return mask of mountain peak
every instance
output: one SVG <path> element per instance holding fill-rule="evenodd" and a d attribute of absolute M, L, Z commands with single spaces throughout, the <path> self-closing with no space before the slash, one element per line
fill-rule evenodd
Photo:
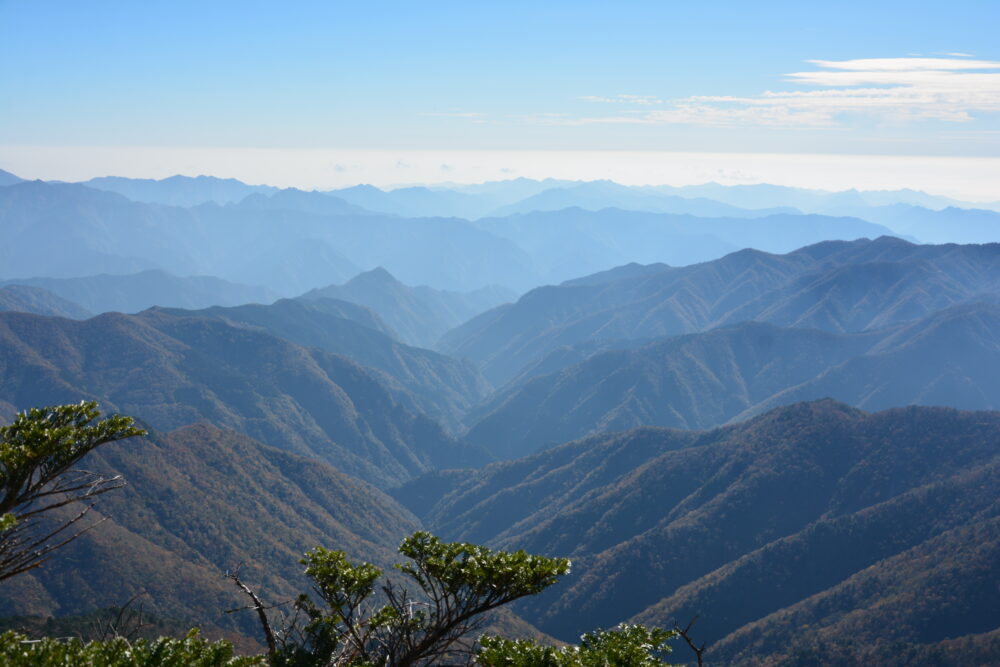
<path fill-rule="evenodd" d="M 346 284 L 350 285 L 360 285 L 405 286 L 381 265 L 375 268 L 357 275 Z"/>

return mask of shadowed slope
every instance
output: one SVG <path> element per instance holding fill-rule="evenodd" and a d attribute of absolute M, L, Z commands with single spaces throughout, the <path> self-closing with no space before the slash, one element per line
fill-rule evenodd
<path fill-rule="evenodd" d="M 383 375 L 325 351 L 301 347 L 263 332 L 204 318 L 175 316 L 162 311 L 148 311 L 139 316 L 108 314 L 82 322 L 12 313 L 0 314 L 0 399 L 18 408 L 95 398 L 107 408 L 140 416 L 154 428 L 171 429 L 202 420 L 240 431 L 271 445 L 328 461 L 342 470 L 382 485 L 391 485 L 436 466 L 480 463 L 482 458 L 445 435 L 437 423 L 417 412 L 407 392 Z"/>
<path fill-rule="evenodd" d="M 1000 307 L 997 303 L 958 305 L 912 323 L 864 333 L 837 334 L 811 329 L 789 329 L 753 322 L 692 335 L 663 339 L 635 349 L 601 352 L 554 373 L 528 380 L 496 396 L 470 414 L 473 425 L 465 438 L 504 459 L 524 455 L 541 447 L 604 431 L 616 431 L 645 425 L 703 429 L 757 414 L 770 407 L 828 396 L 868 410 L 908 404 L 939 405 L 969 409 L 1000 409 Z M 553 365 L 572 357 L 573 347 L 544 362 Z"/>
<path fill-rule="evenodd" d="M 714 261 L 681 268 L 653 267 L 645 271 L 618 269 L 598 276 L 530 291 L 512 305 L 483 314 L 446 334 L 438 346 L 443 352 L 476 360 L 490 381 L 499 386 L 517 376 L 520 370 L 559 347 L 590 341 L 652 338 L 700 331 L 750 319 L 843 332 L 886 326 L 929 314 L 937 309 L 1000 291 L 1000 245 L 976 246 L 918 246 L 887 236 L 874 241 L 826 242 L 778 256 L 746 249 Z"/>
<path fill-rule="evenodd" d="M 482 470 L 435 474 L 437 491 L 416 479 L 395 494 L 420 509 L 430 527 L 446 536 L 573 557 L 575 570 L 566 584 L 520 606 L 520 613 L 545 631 L 566 639 L 593 625 L 607 626 L 631 618 L 660 625 L 702 614 L 699 638 L 719 646 L 710 658 L 725 662 L 761 658 L 812 637 L 810 628 L 824 627 L 823 641 L 851 649 L 862 622 L 868 639 L 897 638 L 926 648 L 944 640 L 1000 628 L 1000 594 L 988 581 L 1000 549 L 995 528 L 1000 492 L 1000 414 L 987 412 L 970 413 L 938 408 L 909 408 L 869 414 L 828 400 L 782 407 L 745 423 L 702 433 L 648 428 L 580 440 L 518 461 L 494 464 Z M 915 599 L 921 581 L 938 594 Z"/>
<path fill-rule="evenodd" d="M 366 308 L 348 302 L 325 298 L 307 300 L 282 300 L 268 306 L 252 305 L 191 311 L 168 311 L 171 315 L 209 318 L 256 327 L 302 346 L 314 347 L 345 356 L 365 366 L 385 372 L 410 392 L 413 401 L 424 412 L 455 429 L 465 411 L 488 394 L 490 387 L 470 362 L 456 360 L 437 353 L 396 342 L 379 317 Z"/>

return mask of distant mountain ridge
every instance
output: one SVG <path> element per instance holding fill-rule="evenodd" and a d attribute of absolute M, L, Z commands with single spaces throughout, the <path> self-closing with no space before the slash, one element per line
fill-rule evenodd
<path fill-rule="evenodd" d="M 192 308 L 202 308 L 215 305 L 225 306 L 256 302 L 271 303 L 278 296 L 266 288 L 233 283 L 211 276 L 178 277 L 161 270 L 148 270 L 131 275 L 98 275 L 75 278 L 48 278 L 38 277 L 0 281 L 0 285 L 28 285 L 45 289 L 67 300 L 78 304 L 91 313 L 116 312 L 135 313 L 154 306 Z"/>
<path fill-rule="evenodd" d="M 947 306 L 1000 292 L 1000 244 L 977 246 L 919 246 L 888 236 L 875 240 L 819 243 L 780 256 L 746 249 L 713 261 L 680 268 L 663 267 L 606 272 L 599 277 L 582 279 L 529 291 L 514 304 L 484 313 L 443 336 L 438 349 L 453 356 L 466 357 L 480 364 L 485 376 L 498 387 L 557 348 L 586 341 L 641 339 L 695 332 L 748 320 L 768 321 L 784 326 L 809 327 L 838 332 L 856 331 L 916 319 Z"/>
<path fill-rule="evenodd" d="M 693 215 L 701 217 L 757 217 L 785 213 L 800 213 L 796 209 L 787 206 L 753 209 L 740 208 L 724 203 L 700 197 L 686 197 L 658 192 L 651 189 L 632 188 L 609 181 L 594 181 L 567 186 L 551 188 L 491 212 L 491 217 L 503 217 L 517 213 L 523 214 L 538 211 L 550 211 L 576 207 L 593 211 L 609 208 L 638 211 Z"/>
<path fill-rule="evenodd" d="M 239 201 L 254 193 L 273 193 L 279 188 L 263 185 L 249 185 L 232 178 L 226 179 L 202 175 L 195 177 L 176 175 L 159 180 L 118 177 L 112 176 L 94 178 L 81 183 L 85 186 L 100 190 L 114 192 L 134 201 L 184 207 L 195 206 L 211 202 L 222 204 Z"/>
<path fill-rule="evenodd" d="M 432 289 L 426 286 L 411 287 L 403 284 L 381 266 L 371 271 L 360 273 L 344 284 L 314 289 L 300 296 L 300 300 L 308 301 L 318 298 L 336 298 L 364 305 L 380 315 L 406 343 L 427 348 L 433 347 L 443 333 L 487 310 L 516 297 L 513 292 L 492 285 L 472 292 L 458 292 Z"/>
<path fill-rule="evenodd" d="M 76 319 L 85 319 L 93 315 L 88 310 L 79 305 L 43 288 L 21 284 L 8 284 L 0 286 L 0 311 L 12 311 L 32 313 L 41 315 L 65 317 Z"/>
<path fill-rule="evenodd" d="M 896 234 L 889 228 L 859 219 L 795 214 L 773 214 L 750 218 L 726 217 L 701 217 L 610 208 L 593 211 L 575 207 L 552 211 L 539 211 L 499 218 L 486 218 L 475 222 L 478 227 L 518 244 L 530 254 L 546 282 L 553 284 L 628 263 L 664 263 L 680 266 L 716 259 L 734 251 L 749 248 L 769 252 L 782 253 L 825 240 L 850 240 Z"/>
<path fill-rule="evenodd" d="M 474 420 L 465 440 L 486 448 L 499 458 L 517 458 L 543 447 L 599 433 L 645 426 L 701 429 L 741 420 L 776 406 L 828 397 L 871 411 L 902 405 L 933 405 L 969 409 L 1000 409 L 1000 302 L 955 305 L 917 321 L 863 333 L 840 334 L 811 329 L 792 329 L 751 322 L 673 338 L 662 339 L 637 348 L 597 353 L 572 366 L 528 381 L 489 400 L 466 419 Z"/>
<path fill-rule="evenodd" d="M 18 313 L 0 313 L 0 352 L 6 361 L 0 368 L 0 404 L 22 409 L 33 406 L 95 399 L 107 409 L 138 416 L 156 429 L 169 430 L 203 420 L 259 439 L 264 443 L 330 463 L 342 471 L 386 488 L 436 466 L 477 465 L 488 459 L 484 452 L 459 444 L 434 421 L 422 414 L 406 390 L 378 371 L 369 370 L 341 356 L 313 348 L 308 349 L 256 329 L 202 317 L 180 315 L 152 309 L 138 315 L 106 314 L 82 322 Z"/>
<path fill-rule="evenodd" d="M 14 174 L 4 170 L 0 169 L 0 187 L 16 184 L 25 181 Z"/>
<path fill-rule="evenodd" d="M 438 218 L 407 219 L 381 215 L 323 215 L 290 209 L 208 204 L 190 208 L 139 203 L 113 193 L 73 184 L 25 182 L 0 189 L 0 278 L 40 275 L 51 277 L 74 277 L 113 272 L 122 275 L 156 267 L 177 275 L 211 275 L 228 280 L 248 280 L 252 275 L 262 253 L 271 253 L 271 271 L 261 273 L 262 278 L 283 262 L 294 265 L 300 260 L 302 242 L 319 241 L 357 267 L 385 266 L 406 283 L 466 289 L 509 283 L 523 290 L 537 284 L 531 259 L 515 244 L 483 231 L 462 220 Z M 313 260 L 312 275 L 321 275 Z"/>
<path fill-rule="evenodd" d="M 456 360 L 431 351 L 408 346 L 396 341 L 393 332 L 369 309 L 353 303 L 326 298 L 317 298 L 308 300 L 281 300 L 270 305 L 246 305 L 226 308 L 218 307 L 195 311 L 165 310 L 168 314 L 180 317 L 196 317 L 216 319 L 229 323 L 251 326 L 302 346 L 319 348 L 332 353 L 342 355 L 364 366 L 384 372 L 408 391 L 413 402 L 423 412 L 456 431 L 465 412 L 488 395 L 491 387 L 470 362 Z"/>

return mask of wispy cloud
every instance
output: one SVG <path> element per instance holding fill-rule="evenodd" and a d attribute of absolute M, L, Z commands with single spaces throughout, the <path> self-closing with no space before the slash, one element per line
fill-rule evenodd
<path fill-rule="evenodd" d="M 806 90 L 766 91 L 754 96 L 694 96 L 665 102 L 644 96 L 584 97 L 588 101 L 636 106 L 615 116 L 568 119 L 573 124 L 609 123 L 691 124 L 713 126 L 751 125 L 824 128 L 843 127 L 851 116 L 866 115 L 882 122 L 903 123 L 918 120 L 933 120 L 949 122 L 969 122 L 979 114 L 1000 114 L 1000 61 L 970 59 L 963 57 L 938 58 L 918 57 L 863 59 L 840 61 L 810 60 L 818 69 L 786 74 L 788 82 L 811 88 Z M 647 109 L 652 103 L 664 108 Z"/>
<path fill-rule="evenodd" d="M 425 112 L 420 115 L 426 116 L 430 116 L 454 118 L 481 119 L 485 114 L 478 112 L 449 111 L 447 112 Z"/>
<path fill-rule="evenodd" d="M 590 96 L 584 96 L 579 99 L 591 102 L 615 104 L 635 104 L 644 106 L 664 104 L 664 101 L 652 96 L 628 94 L 620 94 L 612 97 Z"/>

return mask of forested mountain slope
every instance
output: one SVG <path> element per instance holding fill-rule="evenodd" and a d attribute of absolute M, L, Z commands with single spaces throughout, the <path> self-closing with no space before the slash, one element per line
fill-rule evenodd
<path fill-rule="evenodd" d="M 247 434 L 271 445 L 326 461 L 343 471 L 384 486 L 400 482 L 434 467 L 480 464 L 484 455 L 466 448 L 448 436 L 436 422 L 420 413 L 408 392 L 385 375 L 327 351 L 303 347 L 261 331 L 208 318 L 176 315 L 152 309 L 137 317 L 110 313 L 82 322 L 16 313 L 0 313 L 0 401 L 20 409 L 32 406 L 96 399 L 107 409 L 134 415 L 156 428 L 166 430 L 203 420 Z"/>
<path fill-rule="evenodd" d="M 257 638 L 257 620 L 250 614 L 227 615 L 224 611 L 242 606 L 246 598 L 223 574 L 242 566 L 240 575 L 273 603 L 302 592 L 307 584 L 298 560 L 305 551 L 319 545 L 346 551 L 353 559 L 367 559 L 384 566 L 395 561 L 395 549 L 401 539 L 420 526 L 415 517 L 377 489 L 322 462 L 274 449 L 235 432 L 202 424 L 104 446 L 87 458 L 87 469 L 125 476 L 127 487 L 103 496 L 95 511 L 107 521 L 64 549 L 42 568 L 0 584 L 0 614 L 49 614 L 61 616 L 124 603 L 137 593 L 146 611 L 207 629 L 231 627 Z"/>
<path fill-rule="evenodd" d="M 315 347 L 347 357 L 360 364 L 386 373 L 408 390 L 414 403 L 426 414 L 457 430 L 462 417 L 469 408 L 485 398 L 492 389 L 471 362 L 451 358 L 438 353 L 397 342 L 379 317 L 367 308 L 349 302 L 320 297 L 308 300 L 282 300 L 270 305 L 248 305 L 225 308 L 218 307 L 195 311 L 168 310 L 171 315 L 209 318 L 258 328 L 276 336 L 307 347 Z"/>
<path fill-rule="evenodd" d="M 446 334 L 438 347 L 446 353 L 475 360 L 490 381 L 499 386 L 517 376 L 520 370 L 558 348 L 586 341 L 649 338 L 702 331 L 725 324 L 754 320 L 840 332 L 859 331 L 918 318 L 954 304 L 1000 292 L 1000 244 L 921 246 L 888 236 L 871 241 L 825 242 L 779 256 L 745 249 L 714 261 L 678 268 L 656 266 L 644 271 L 629 267 L 528 292 L 512 305 L 488 311 Z"/>
<path fill-rule="evenodd" d="M 821 642 L 847 654 L 871 649 L 864 642 L 884 635 L 920 653 L 950 639 L 987 633 L 1000 628 L 1000 598 L 994 580 L 1000 552 L 1000 448 L 1000 414 L 911 407 L 870 414 L 829 400 L 782 407 L 746 422 L 705 432 L 648 428 L 588 438 L 515 461 L 494 464 L 481 470 L 433 473 L 398 490 L 397 496 L 423 516 L 426 525 L 445 536 L 574 557 L 573 575 L 564 585 L 520 606 L 520 613 L 545 631 L 570 640 L 585 628 L 631 619 L 665 625 L 701 614 L 697 636 L 710 644 L 709 660 L 722 664 L 766 658 Z"/>
<path fill-rule="evenodd" d="M 1000 305 L 994 302 L 954 306 L 917 321 L 860 333 L 838 334 L 812 329 L 779 328 L 769 324 L 750 322 L 697 334 L 662 339 L 635 349 L 600 352 L 574 365 L 528 381 L 494 397 L 471 413 L 472 426 L 465 439 L 485 447 L 501 459 L 525 455 L 543 446 L 560 443 L 600 431 L 616 431 L 647 425 L 694 429 L 707 428 L 750 416 L 775 406 L 827 396 L 870 411 L 908 404 L 947 406 L 966 409 L 1000 409 Z"/>
<path fill-rule="evenodd" d="M 66 317 L 76 319 L 84 319 L 93 315 L 78 304 L 61 297 L 51 291 L 38 287 L 21 284 L 7 284 L 0 287 L 0 311 L 12 311 L 27 312 L 42 315 Z"/>

